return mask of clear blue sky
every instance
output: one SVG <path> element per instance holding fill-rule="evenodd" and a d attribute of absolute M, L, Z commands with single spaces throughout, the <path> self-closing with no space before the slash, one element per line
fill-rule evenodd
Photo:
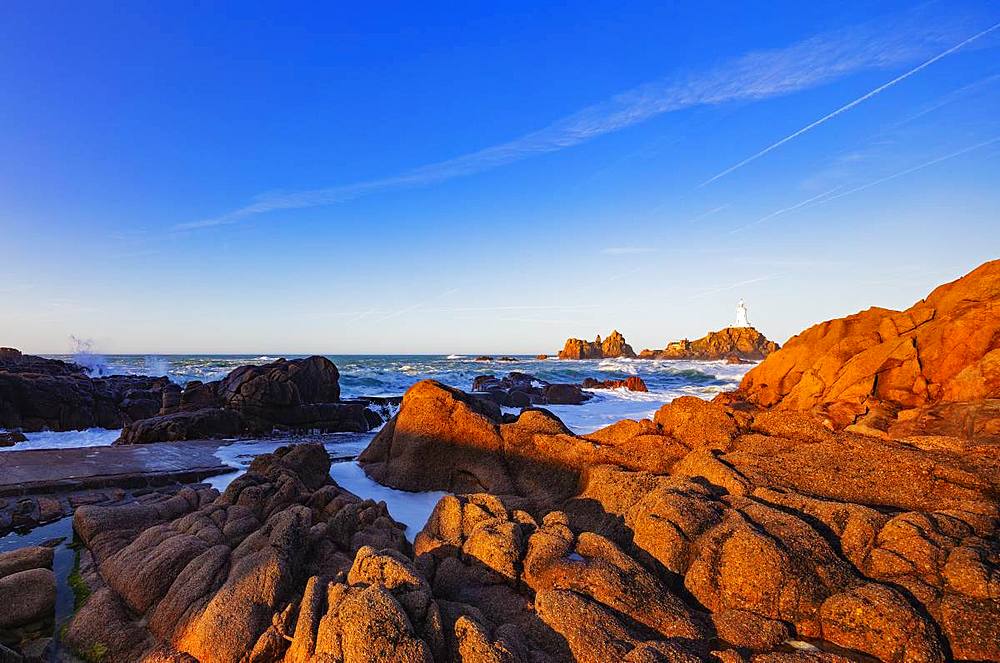
<path fill-rule="evenodd" d="M 539 352 L 556 350 L 565 338 L 621 330 L 637 349 L 726 326 L 742 296 L 757 327 L 779 342 L 815 322 L 875 305 L 903 307 L 1000 252 L 1000 28 L 1000 6 L 993 2 L 513 3 L 142 3 L 9 1 L 0 6 L 0 342 L 41 354 L 68 351 L 72 333 L 105 352 Z"/>

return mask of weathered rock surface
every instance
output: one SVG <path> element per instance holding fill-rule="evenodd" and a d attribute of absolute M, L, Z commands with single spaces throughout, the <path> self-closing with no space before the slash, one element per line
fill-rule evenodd
<path fill-rule="evenodd" d="M 739 363 L 749 360 L 761 360 L 779 349 L 778 344 L 767 339 L 762 333 L 751 327 L 730 327 L 714 332 L 710 332 L 704 337 L 691 341 L 686 339 L 668 343 L 663 350 L 644 350 L 640 353 L 639 358 L 666 359 L 725 360 L 730 363 Z"/>
<path fill-rule="evenodd" d="M 594 342 L 573 338 L 567 340 L 562 351 L 557 355 L 561 359 L 595 359 L 624 357 L 631 358 L 636 356 L 631 346 L 626 343 L 625 338 L 615 329 L 609 336 L 602 341 L 601 337 L 597 336 Z"/>
<path fill-rule="evenodd" d="M 122 375 L 90 378 L 83 367 L 72 363 L 22 354 L 10 347 L 0 350 L 0 428 L 17 429 L 30 432 L 44 430 L 66 431 L 96 427 L 119 428 L 125 423 L 153 415 L 159 408 L 162 390 L 170 383 L 167 378 Z"/>
<path fill-rule="evenodd" d="M 897 426 L 900 434 L 952 435 L 969 439 L 995 439 L 1000 433 L 997 402 L 1000 394 L 1000 261 L 989 262 L 956 281 L 938 287 L 925 299 L 902 312 L 875 307 L 850 316 L 817 324 L 789 340 L 786 346 L 744 376 L 738 396 L 758 406 L 786 410 L 812 410 L 827 418 L 838 428 L 855 425 L 863 429 L 886 432 Z"/>
<path fill-rule="evenodd" d="M 53 553 L 51 548 L 35 546 L 0 554 L 0 636 L 4 632 L 53 619 L 56 596 L 56 581 L 52 571 Z"/>
<path fill-rule="evenodd" d="M 320 444 L 302 444 L 256 458 L 246 474 L 236 479 L 222 495 L 211 489 L 183 491 L 162 502 L 114 507 L 79 507 L 74 517 L 74 529 L 87 547 L 84 578 L 94 593 L 66 628 L 65 641 L 79 652 L 106 650 L 110 660 L 217 661 L 277 661 L 302 649 L 307 640 L 325 652 L 344 652 L 349 660 L 384 660 L 393 651 L 418 652 L 420 644 L 406 645 L 417 610 L 429 611 L 427 602 L 388 571 L 379 576 L 378 565 L 389 566 L 410 550 L 401 526 L 389 517 L 384 505 L 358 499 L 329 480 L 329 456 Z M 371 560 L 373 548 L 382 551 Z"/>
<path fill-rule="evenodd" d="M 207 383 L 192 380 L 182 391 L 175 387 L 164 390 L 161 406 L 156 416 L 126 424 L 118 444 L 135 444 L 269 433 L 275 430 L 300 430 L 328 432 L 365 432 L 382 422 L 362 401 L 340 401 L 339 374 L 335 365 L 326 358 L 314 356 L 305 359 L 281 360 L 261 366 L 248 365 L 237 368 L 221 380 Z"/>

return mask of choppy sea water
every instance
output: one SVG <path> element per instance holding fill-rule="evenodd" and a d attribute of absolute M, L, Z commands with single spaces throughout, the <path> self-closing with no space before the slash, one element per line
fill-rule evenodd
<path fill-rule="evenodd" d="M 343 397 L 401 395 L 412 385 L 423 379 L 434 379 L 450 386 L 468 390 L 476 376 L 486 374 L 501 375 L 511 371 L 526 372 L 548 382 L 580 383 L 589 376 L 603 380 L 640 376 L 650 389 L 648 393 L 629 392 L 625 390 L 595 390 L 595 398 L 581 406 L 549 406 L 575 432 L 586 433 L 624 418 L 638 419 L 651 416 L 659 406 L 679 396 L 688 394 L 710 399 L 717 393 L 735 388 L 749 365 L 728 365 L 724 362 L 614 359 L 592 360 L 540 360 L 524 356 L 514 356 L 515 361 L 477 361 L 474 355 L 327 355 L 339 368 Z M 263 364 L 275 360 L 277 355 L 94 355 L 57 356 L 86 365 L 93 376 L 119 374 L 165 375 L 181 385 L 193 380 L 209 381 L 221 378 L 236 367 L 246 364 Z M 291 359 L 303 355 L 281 355 Z"/>

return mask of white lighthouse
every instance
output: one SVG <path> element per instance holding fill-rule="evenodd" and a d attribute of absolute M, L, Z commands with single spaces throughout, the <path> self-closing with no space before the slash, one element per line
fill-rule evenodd
<path fill-rule="evenodd" d="M 752 327 L 748 319 L 748 309 L 743 299 L 741 297 L 736 309 L 736 318 L 735 327 Z"/>

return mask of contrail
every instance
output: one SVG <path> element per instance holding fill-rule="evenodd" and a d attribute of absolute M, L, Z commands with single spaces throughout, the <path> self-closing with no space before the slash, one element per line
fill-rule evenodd
<path fill-rule="evenodd" d="M 918 165 L 845 191 L 836 195 L 832 195 L 816 203 L 817 205 L 829 202 L 875 186 L 888 181 L 901 177 L 973 151 L 1000 142 L 1000 135 L 993 138 L 957 151 L 931 160 Z"/>
<path fill-rule="evenodd" d="M 956 45 L 942 52 L 914 68 L 817 120 L 712 177 L 704 182 L 700 186 L 705 186 L 725 176 L 767 154 L 788 142 L 866 101 L 942 59 L 984 36 L 1000 28 L 1000 21 L 990 27 L 970 37 Z"/>
<path fill-rule="evenodd" d="M 745 230 L 777 216 L 806 206 L 812 203 L 825 199 L 844 187 L 838 186 L 827 191 L 788 207 L 777 210 L 766 215 L 760 218 L 755 221 L 730 231 L 730 235 Z"/>
<path fill-rule="evenodd" d="M 942 162 L 991 145 L 1000 142 L 1000 135 L 993 138 L 942 156 L 853 188 L 837 193 L 844 186 L 840 186 L 791 206 L 777 210 L 751 223 L 732 230 L 730 234 L 740 232 L 779 215 L 806 207 L 815 207 L 878 185 L 883 183 L 927 168 Z"/>

